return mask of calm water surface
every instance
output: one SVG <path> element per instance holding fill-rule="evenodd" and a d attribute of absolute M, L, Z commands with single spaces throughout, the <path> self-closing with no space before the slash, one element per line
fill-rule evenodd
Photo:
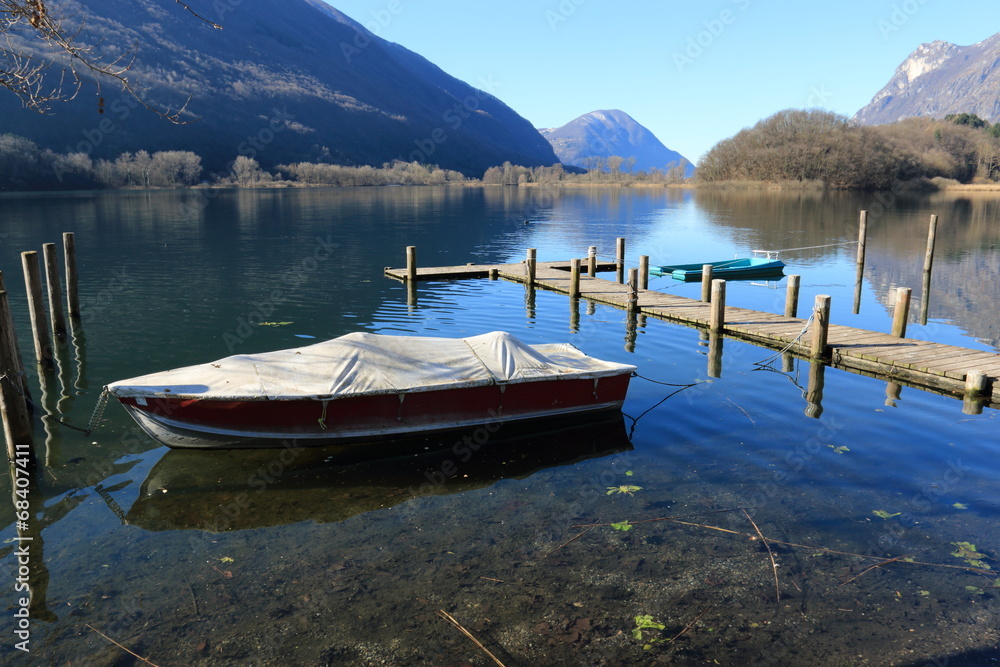
<path fill-rule="evenodd" d="M 810 664 L 851 665 L 993 664 L 999 657 L 1000 462 L 996 410 L 964 415 L 960 400 L 826 368 L 821 396 L 806 395 L 810 364 L 770 361 L 773 351 L 727 339 L 719 378 L 709 376 L 706 340 L 697 330 L 649 319 L 629 328 L 624 312 L 503 281 L 422 282 L 413 294 L 382 275 L 383 267 L 403 265 L 405 245 L 416 245 L 420 265 L 520 261 L 532 246 L 542 261 L 585 256 L 589 245 L 611 260 L 616 237 L 627 237 L 628 264 L 712 261 L 757 248 L 780 249 L 790 272 L 802 275 L 802 305 L 831 294 L 833 323 L 888 331 L 895 287 L 912 287 L 918 305 L 929 215 L 941 220 L 925 325 L 916 307 L 907 335 L 1000 352 L 1000 199 L 675 191 L 374 188 L 351 190 L 90 193 L 0 197 L 0 257 L 36 399 L 70 423 L 86 425 L 104 383 L 238 353 L 293 347 L 355 331 L 464 337 L 502 328 L 530 343 L 566 341 L 595 356 L 639 366 L 620 419 L 470 433 L 405 443 L 405 456 L 361 461 L 341 451 L 171 452 L 146 438 L 117 405 L 109 405 L 102 426 L 89 436 L 46 421 L 35 428 L 41 468 L 25 542 L 18 543 L 13 502 L 3 507 L 1 657 L 10 664 L 143 665 L 112 640 L 158 665 L 496 665 L 440 613 L 449 614 L 506 665 Z M 34 373 L 19 253 L 59 239 L 62 231 L 76 232 L 84 318 L 51 374 Z M 728 284 L 729 304 L 775 312 L 783 310 L 784 281 Z M 18 651 L 18 545 L 28 543 L 32 589 L 29 653 Z M 858 210 L 872 211 L 861 312 L 852 314 Z M 650 287 L 697 298 L 701 286 L 655 278 Z M 471 456 L 452 449 L 465 436 L 477 446 Z"/>

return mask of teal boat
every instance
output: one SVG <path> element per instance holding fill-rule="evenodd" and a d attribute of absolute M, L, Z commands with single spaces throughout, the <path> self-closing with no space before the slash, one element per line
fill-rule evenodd
<path fill-rule="evenodd" d="M 774 277 L 783 275 L 784 263 L 777 259 L 777 251 L 753 251 L 756 256 L 747 258 L 736 258 L 728 260 L 691 264 L 669 265 L 654 267 L 649 271 L 652 276 L 670 276 L 676 280 L 689 281 L 701 281 L 705 264 L 712 264 L 713 278 L 720 278 L 731 280 L 762 278 Z"/>

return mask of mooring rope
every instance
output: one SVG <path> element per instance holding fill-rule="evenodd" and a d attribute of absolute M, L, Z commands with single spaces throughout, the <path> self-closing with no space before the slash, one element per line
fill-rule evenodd
<path fill-rule="evenodd" d="M 81 427 L 74 425 L 51 413 L 45 411 L 42 417 L 47 418 L 69 428 L 83 433 L 89 436 L 99 424 L 103 416 L 109 395 L 107 388 L 103 388 L 93 411 L 89 422 L 86 428 Z M 22 391 L 19 385 L 20 384 L 13 379 L 24 375 L 23 370 L 13 374 L 9 373 L 0 375 L 0 381 L 8 381 L 25 402 L 29 406 L 33 408 L 36 404 L 29 399 Z"/>
<path fill-rule="evenodd" d="M 814 310 L 806 321 L 800 333 L 783 348 L 771 356 L 761 361 L 756 362 L 752 365 L 759 366 L 766 366 L 779 357 L 789 351 L 792 347 L 798 343 L 805 334 L 814 320 L 817 312 Z"/>

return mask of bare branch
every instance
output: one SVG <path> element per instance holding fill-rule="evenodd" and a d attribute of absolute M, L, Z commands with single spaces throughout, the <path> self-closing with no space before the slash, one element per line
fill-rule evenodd
<path fill-rule="evenodd" d="M 101 82 L 112 80 L 143 106 L 172 123 L 181 124 L 189 122 L 181 118 L 186 112 L 190 96 L 178 110 L 156 108 L 144 100 L 129 76 L 135 62 L 138 46 L 134 44 L 116 57 L 109 59 L 98 57 L 94 51 L 102 42 L 87 46 L 78 41 L 85 25 L 71 31 L 66 29 L 62 19 L 51 14 L 44 0 L 0 0 L 0 32 L 5 38 L 5 44 L 0 44 L 0 86 L 18 96 L 26 107 L 40 113 L 48 113 L 53 102 L 73 100 L 82 88 L 81 71 L 90 74 L 97 85 L 99 114 L 104 112 Z M 181 0 L 174 0 L 194 16 L 216 28 L 220 26 L 200 16 Z M 55 52 L 49 60 L 37 54 L 41 51 L 31 45 L 46 47 Z"/>

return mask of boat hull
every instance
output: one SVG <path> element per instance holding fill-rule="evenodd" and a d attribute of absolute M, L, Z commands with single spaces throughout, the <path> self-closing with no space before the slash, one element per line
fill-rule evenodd
<path fill-rule="evenodd" d="M 161 397 L 118 397 L 121 403 L 140 426 L 153 438 L 170 447 L 212 449 L 275 447 L 286 445 L 326 445 L 339 443 L 388 439 L 419 433 L 460 430 L 485 425 L 519 422 L 556 416 L 620 408 L 627 393 L 631 372 L 599 377 L 566 378 L 419 392 L 380 394 L 323 400 L 315 398 L 284 400 L 225 400 Z"/>
<path fill-rule="evenodd" d="M 649 272 L 655 276 L 670 276 L 674 279 L 689 282 L 702 281 L 704 264 L 711 264 L 713 268 L 713 277 L 729 279 L 750 279 L 772 277 L 783 275 L 784 263 L 779 260 L 769 260 L 754 258 L 742 258 L 742 259 L 694 264 L 672 265 L 656 267 Z"/>

